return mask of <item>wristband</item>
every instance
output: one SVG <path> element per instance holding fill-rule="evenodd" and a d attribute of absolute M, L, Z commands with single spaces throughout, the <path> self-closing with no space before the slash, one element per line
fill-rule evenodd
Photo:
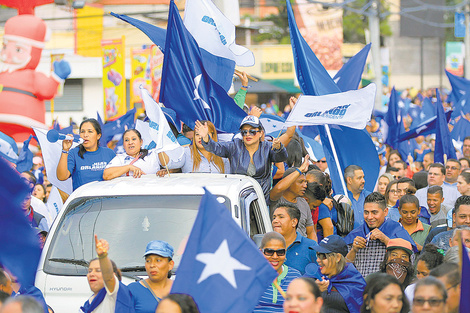
<path fill-rule="evenodd" d="M 69 152 L 70 151 L 62 150 L 62 153 L 68 154 Z"/>
<path fill-rule="evenodd" d="M 244 89 L 248 89 L 249 86 L 246 86 L 242 85 L 241 87 L 246 88 Z"/>
<path fill-rule="evenodd" d="M 98 259 L 103 259 L 107 257 L 108 255 L 108 253 L 106 252 L 101 255 L 98 255 Z"/>
<path fill-rule="evenodd" d="M 301 175 L 303 175 L 303 174 L 298 167 L 297 169 L 296 167 L 296 171 Z"/>

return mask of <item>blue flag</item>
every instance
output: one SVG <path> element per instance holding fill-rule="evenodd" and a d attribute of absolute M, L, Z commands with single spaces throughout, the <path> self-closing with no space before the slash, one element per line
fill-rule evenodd
<path fill-rule="evenodd" d="M 440 100 L 439 90 L 436 90 L 436 94 L 438 101 L 436 105 L 437 107 L 437 113 L 436 136 L 434 156 L 434 162 L 439 162 L 445 165 L 444 158 L 444 153 L 447 157 L 447 159 L 456 159 L 456 155 L 446 117 L 445 115 L 443 106 Z"/>
<path fill-rule="evenodd" d="M 227 91 L 230 89 L 232 83 L 232 79 L 235 67 L 235 61 L 214 55 L 204 49 L 200 49 L 200 53 L 202 56 L 202 62 L 209 76 Z M 156 44 L 162 52 L 164 54 L 166 54 L 166 42 L 167 30 L 127 16 L 114 13 L 110 14 L 134 26 L 146 34 L 152 42 Z"/>
<path fill-rule="evenodd" d="M 123 134 L 125 130 L 134 128 L 134 125 L 136 109 L 130 110 L 125 114 L 113 121 L 108 122 L 102 126 L 102 135 L 100 139 L 100 144 L 102 147 L 106 147 L 108 143 L 112 140 L 114 136 L 118 136 L 119 134 Z M 121 136 L 118 140 L 121 141 Z"/>
<path fill-rule="evenodd" d="M 463 117 L 459 119 L 459 120 L 454 126 L 451 133 L 451 137 L 455 140 L 459 142 L 463 142 L 465 137 L 470 136 L 470 121 Z"/>
<path fill-rule="evenodd" d="M 462 255 L 461 279 L 460 304 L 460 308 L 459 312 L 464 313 L 470 313 L 470 296 L 469 298 L 470 290 L 470 280 L 468 279 L 470 276 L 470 260 L 467 251 L 466 247 L 462 242 L 460 243 L 461 247 Z"/>
<path fill-rule="evenodd" d="M 323 147 L 330 172 L 334 191 L 338 194 L 343 190 L 343 194 L 347 194 L 343 187 L 343 183 L 339 171 L 343 174 L 345 168 L 350 165 L 358 165 L 363 169 L 366 179 L 365 190 L 373 190 L 379 173 L 380 164 L 376 148 L 369 135 L 366 130 L 358 130 L 343 126 L 331 125 L 330 127 L 331 137 L 336 149 L 341 169 L 338 170 L 333 154 L 333 149 L 329 142 L 329 138 L 324 127 L 318 127 L 320 134 Z M 322 95 L 342 92 L 338 87 L 315 55 L 301 35 L 297 27 L 290 1 L 286 0 L 292 48 L 293 51 L 296 73 L 302 92 L 307 95 Z"/>
<path fill-rule="evenodd" d="M 388 106 L 388 110 L 386 114 L 384 119 L 388 126 L 387 139 L 386 137 L 385 143 L 389 145 L 394 149 L 397 149 L 398 143 L 398 138 L 400 133 L 399 120 L 398 96 L 394 86 L 391 91 L 390 98 Z"/>
<path fill-rule="evenodd" d="M 205 189 L 205 194 L 201 200 L 198 213 L 178 269 L 175 281 L 172 286 L 171 293 L 182 293 L 191 295 L 194 299 L 202 313 L 227 313 L 252 312 L 262 294 L 277 276 L 277 272 L 273 268 L 266 260 L 254 243 L 236 223 L 225 206 L 217 201 L 216 197 Z"/>
<path fill-rule="evenodd" d="M 28 139 L 24 141 L 22 149 L 18 157 L 17 164 L 17 171 L 21 173 L 25 171 L 30 171 L 33 165 L 33 158 L 34 156 L 32 152 L 30 151 L 29 146 L 30 140 L 31 140 L 33 136 L 31 134 Z"/>
<path fill-rule="evenodd" d="M 24 180 L 19 176 L 18 172 L 11 167 L 0 157 L 0 181 L 2 185 L 0 188 L 0 228 L 2 231 L 2 236 L 0 236 L 0 265 L 6 268 L 10 271 L 17 277 L 22 286 L 30 286 L 34 285 L 35 277 L 41 251 L 39 245 L 39 239 L 29 224 L 22 208 L 22 204 L 30 189 Z"/>
<path fill-rule="evenodd" d="M 457 76 L 452 74 L 446 70 L 447 71 L 445 71 L 451 85 L 452 90 L 448 97 L 446 101 L 449 102 L 453 103 L 455 105 L 470 89 L 470 80 L 460 77 Z"/>
<path fill-rule="evenodd" d="M 218 130 L 229 132 L 238 132 L 241 121 L 247 115 L 233 100 L 220 85 L 213 81 L 206 71 L 203 57 L 195 40 L 184 26 L 176 6 L 172 0 L 169 12 L 165 54 L 162 73 L 160 100 L 165 106 L 174 110 L 182 121 L 191 128 L 194 128 L 196 120 L 210 120 Z"/>
<path fill-rule="evenodd" d="M 355 55 L 345 64 L 342 67 L 336 74 L 333 79 L 341 91 L 357 90 L 361 81 L 362 75 L 370 48 L 371 44 L 369 43 Z"/>
<path fill-rule="evenodd" d="M 420 124 L 415 127 L 416 128 L 411 129 L 407 132 L 403 133 L 401 133 L 399 137 L 399 141 L 402 141 L 412 139 L 422 135 L 425 136 L 429 134 L 432 134 L 436 132 L 436 122 L 437 116 L 435 116 L 431 118 L 424 121 Z M 452 111 L 449 111 L 445 113 L 447 122 L 449 122 L 451 118 L 451 115 Z"/>

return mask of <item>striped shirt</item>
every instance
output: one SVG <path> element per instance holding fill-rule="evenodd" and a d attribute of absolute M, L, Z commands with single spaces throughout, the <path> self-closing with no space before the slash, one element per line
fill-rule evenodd
<path fill-rule="evenodd" d="M 284 299 L 275 286 L 272 283 L 266 290 L 260 299 L 258 303 L 253 312 L 262 313 L 280 312 L 280 313 L 284 312 L 283 307 Z M 278 276 L 277 281 L 282 290 L 286 291 L 288 286 L 292 280 L 302 276 L 299 271 L 286 265 L 282 265 L 283 272 Z"/>

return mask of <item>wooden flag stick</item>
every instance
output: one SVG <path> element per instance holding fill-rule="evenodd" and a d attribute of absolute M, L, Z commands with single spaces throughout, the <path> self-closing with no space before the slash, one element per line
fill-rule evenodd
<path fill-rule="evenodd" d="M 258 81 L 258 79 L 248 74 L 246 74 L 248 79 L 250 79 L 256 82 Z M 235 73 L 242 75 L 243 75 L 243 72 L 236 69 L 235 68 Z"/>

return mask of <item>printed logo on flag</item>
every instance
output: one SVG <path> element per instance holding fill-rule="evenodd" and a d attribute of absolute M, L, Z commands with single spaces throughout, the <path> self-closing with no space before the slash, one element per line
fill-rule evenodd
<path fill-rule="evenodd" d="M 334 119 L 342 119 L 345 115 L 347 111 L 347 109 L 352 105 L 350 104 L 347 105 L 339 106 L 323 112 L 319 111 L 311 113 L 307 113 L 306 112 L 305 117 L 314 117 L 319 116 Z"/>

